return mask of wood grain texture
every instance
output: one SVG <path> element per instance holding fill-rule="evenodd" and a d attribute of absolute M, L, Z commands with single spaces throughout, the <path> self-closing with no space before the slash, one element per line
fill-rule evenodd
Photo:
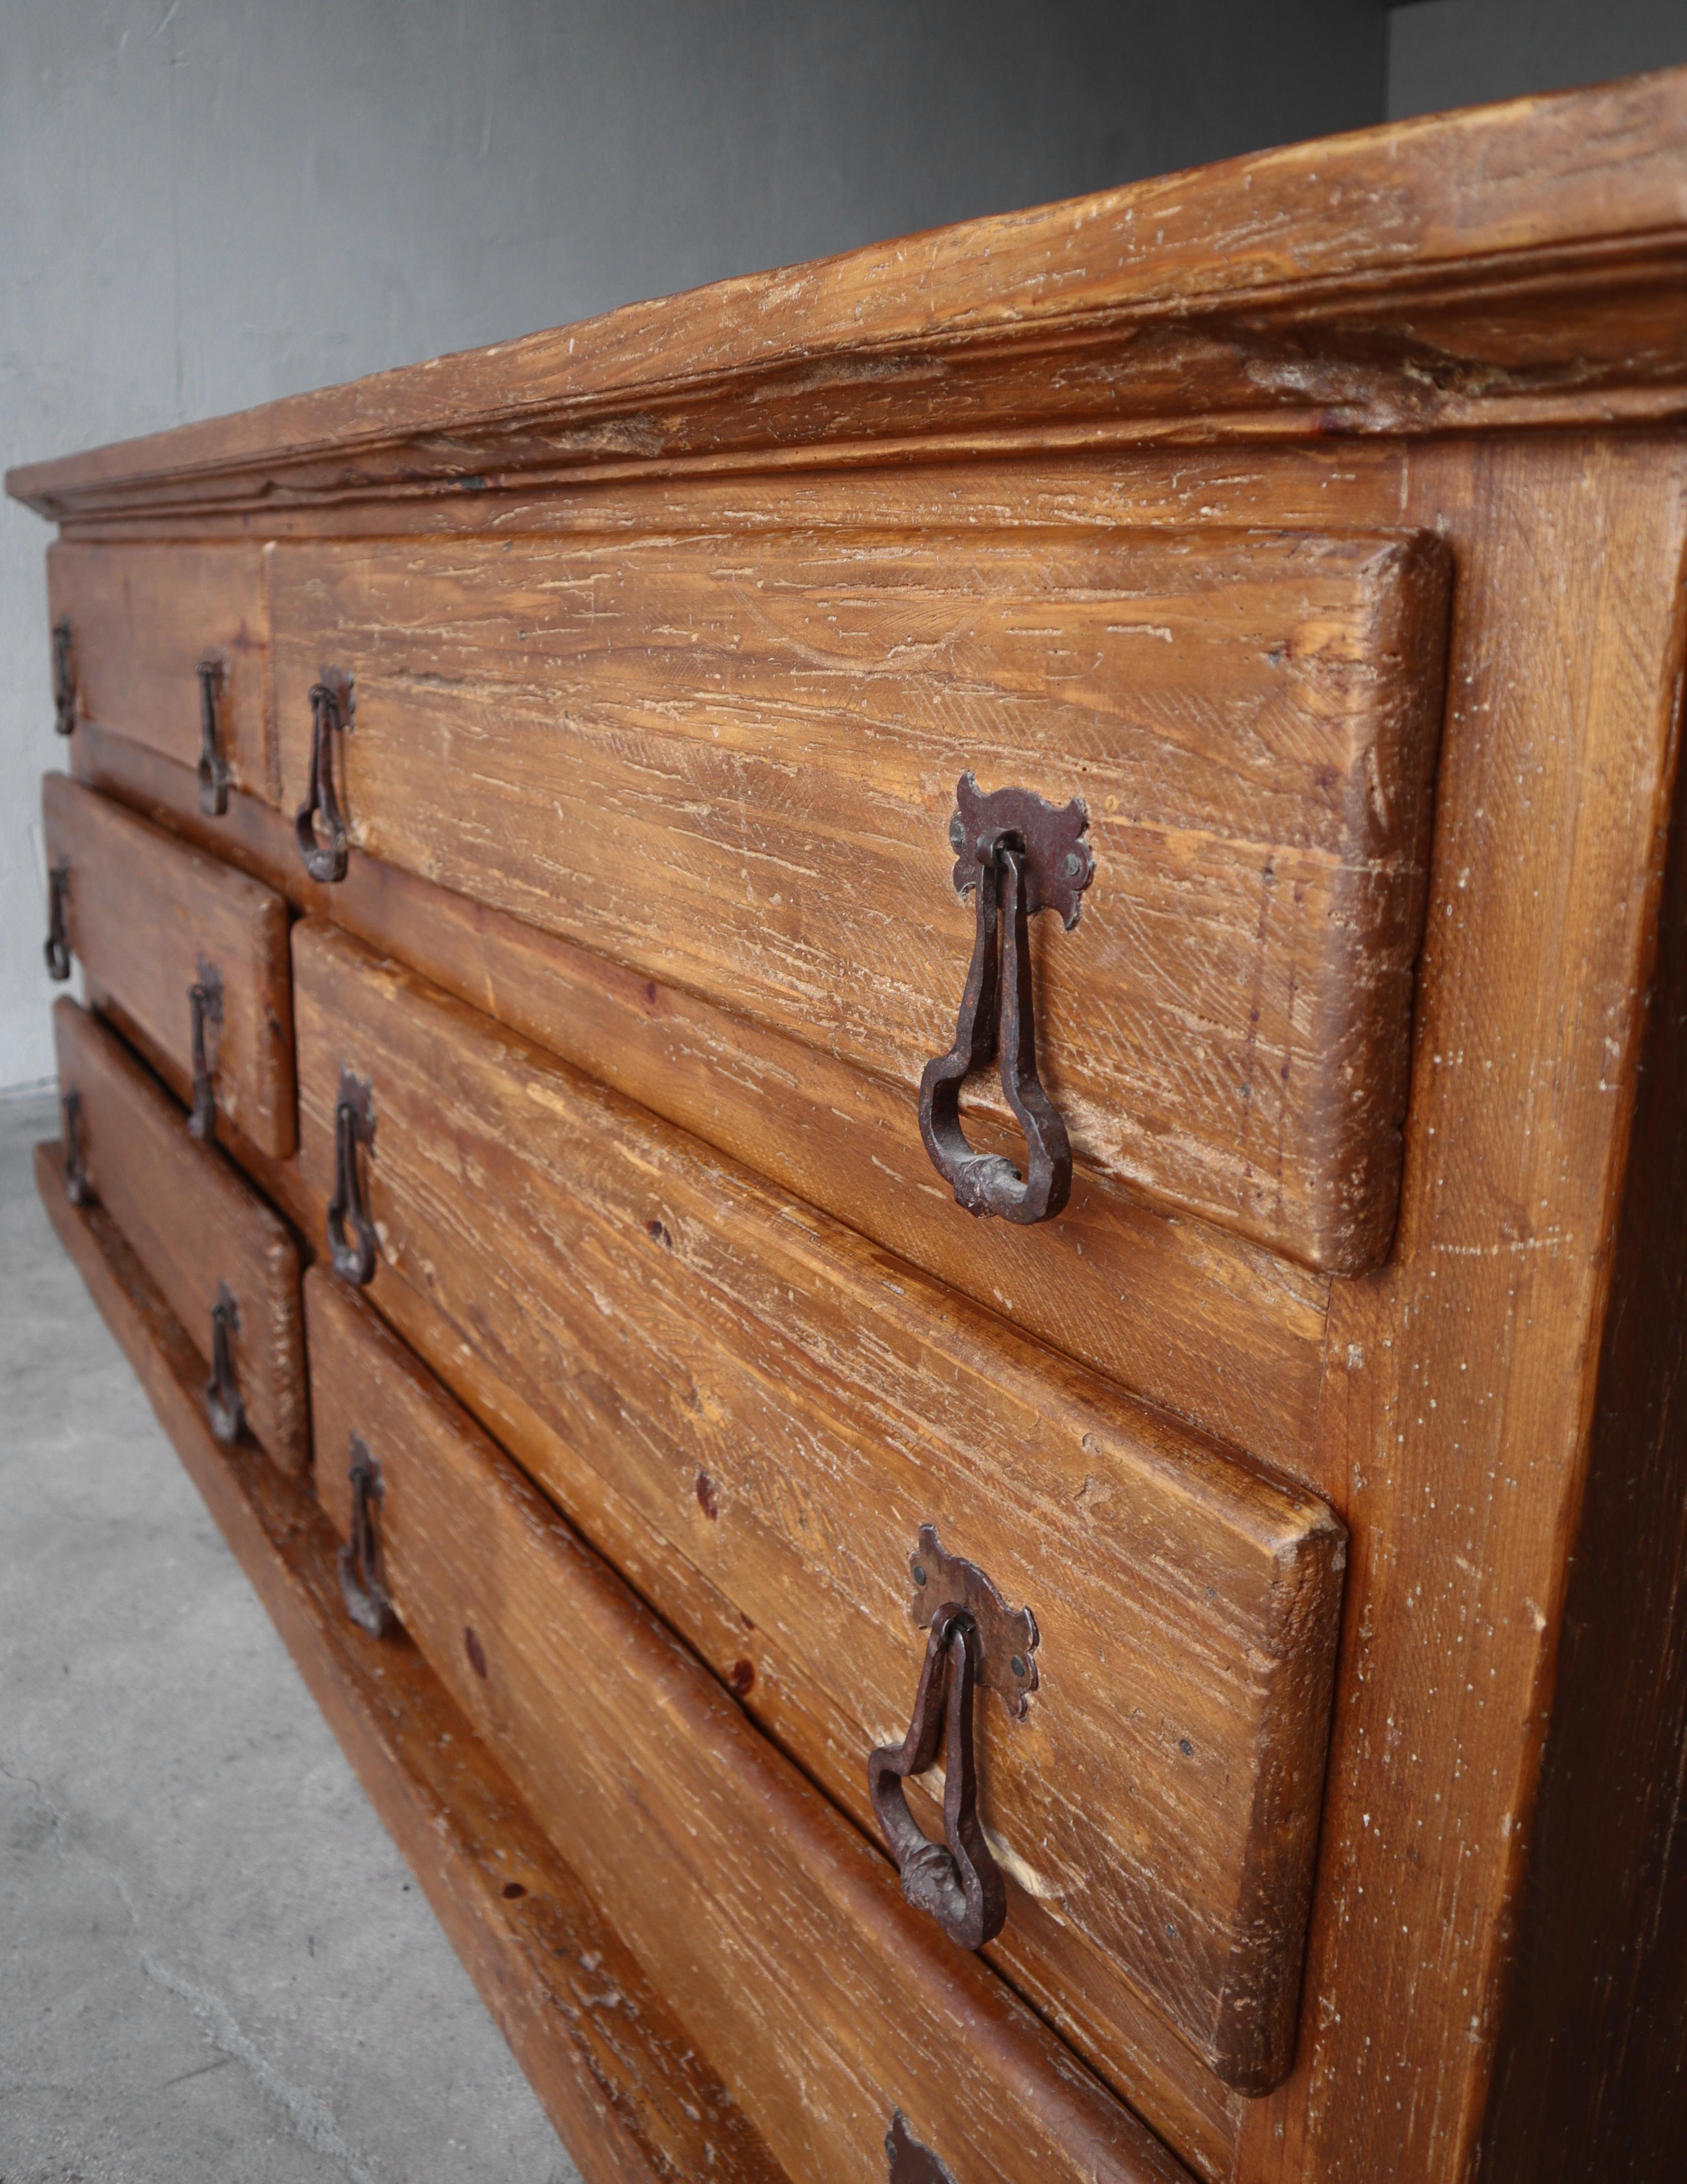
<path fill-rule="evenodd" d="M 186 1097 L 193 1079 L 191 988 L 210 970 L 221 985 L 221 1017 L 206 1027 L 207 1056 L 216 1106 L 265 1152 L 283 1158 L 296 1143 L 288 906 L 279 894 L 62 775 L 47 774 L 42 783 L 45 844 L 48 867 L 69 866 L 66 925 L 72 951 L 98 984 L 113 994 L 170 1064 L 174 1087 Z"/>
<path fill-rule="evenodd" d="M 235 1299 L 240 1318 L 231 1339 L 232 1368 L 252 1434 L 283 1471 L 299 1470 L 309 1458 L 309 1432 L 299 1255 L 286 1223 L 243 1183 L 221 1154 L 190 1139 L 183 1110 L 98 1020 L 67 997 L 55 1004 L 53 1017 L 60 1090 L 78 1094 L 82 1162 L 93 1192 L 141 1261 L 209 1368 L 211 1354 L 211 1314 L 224 1285 Z"/>
<path fill-rule="evenodd" d="M 712 1663 L 832 1795 L 864 1819 L 866 1753 L 902 1738 L 924 1642 L 912 1626 L 908 1563 L 924 1522 L 1036 1615 L 1044 1688 L 1022 1725 L 982 1709 L 983 1814 L 1013 1877 L 1041 1908 L 997 1946 L 1042 1994 L 1081 1981 L 1090 1949 L 1158 2001 L 1226 2081 L 1256 2092 L 1288 2066 L 1323 1757 L 1325 1707 L 1343 1556 L 1341 1528 L 1312 1496 L 1275 1485 L 1007 1329 L 882 1252 L 327 928 L 307 921 L 294 934 L 304 1173 L 318 1190 L 332 1187 L 334 1106 L 342 1066 L 372 1084 L 377 1119 L 368 1198 L 389 1279 L 420 1290 L 567 1446 L 566 1466 L 541 1480 L 593 1537 L 606 1485 L 668 1561 L 689 1562 L 741 1618 L 730 1656 Z M 675 1616 L 659 1568 L 651 1596 Z"/>
<path fill-rule="evenodd" d="M 200 660 L 215 658 L 221 670 L 217 703 L 219 746 L 235 787 L 274 800 L 268 731 L 268 624 L 262 577 L 263 549 L 256 545 L 180 543 L 164 561 L 143 550 L 59 542 L 47 550 L 48 618 L 70 623 L 78 722 L 98 722 L 189 766 L 197 766 L 202 749 Z"/>
<path fill-rule="evenodd" d="M 272 588 L 284 803 L 303 800 L 311 749 L 309 692 L 328 662 L 355 677 L 357 726 L 344 740 L 342 794 L 356 845 L 916 1090 L 925 1060 L 947 1050 L 972 943 L 973 906 L 953 893 L 948 827 L 959 775 L 1086 801 L 1098 871 L 1070 935 L 1050 916 L 1033 922 L 1040 1072 L 1089 1168 L 1332 1271 L 1360 1271 L 1386 1250 L 1397 1199 L 1411 972 L 1418 944 L 1446 612 L 1446 565 L 1433 539 L 1052 532 L 792 535 L 769 538 L 275 549 Z M 988 1073 L 969 1089 L 980 1112 L 1012 1122 Z"/>
<path fill-rule="evenodd" d="M 79 733 L 72 756 L 80 777 L 204 846 L 211 846 L 307 911 L 331 918 L 466 1003 L 707 1140 L 1051 1343 L 1216 1435 L 1304 1479 L 1311 1474 L 1327 1281 L 1205 1223 L 1167 1219 L 1092 1173 L 1080 1169 L 1066 1212 L 1031 1232 L 964 1216 L 930 1164 L 908 1093 L 791 1039 L 363 855 L 353 859 L 344 883 L 322 887 L 305 878 L 282 816 L 254 800 L 235 797 L 222 822 L 199 816 L 192 775 L 137 746 L 92 728 Z"/>
<path fill-rule="evenodd" d="M 1174 2181 L 1187 2173 L 1086 2072 L 977 1958 L 953 1948 L 902 1902 L 893 1870 L 748 1724 L 742 1712 L 355 1296 L 317 1268 L 306 1286 L 321 1488 L 338 1524 L 346 1522 L 342 1451 L 358 1430 L 381 1468 L 380 1536 L 385 1576 L 406 1627 L 628 1939 L 655 1982 L 706 2035 L 712 2059 L 779 2159 L 796 2176 L 876 2175 L 896 2109 L 959 2184 Z"/>
<path fill-rule="evenodd" d="M 785 2174 L 572 1869 L 557 1852 L 449 1693 L 406 1639 L 369 1639 L 347 1618 L 336 1572 L 336 1537 L 304 1482 L 284 1479 L 242 1446 L 225 1451 L 211 1438 L 197 1401 L 199 1358 L 165 1300 L 103 1207 L 72 1208 L 64 1195 L 60 1150 L 50 1144 L 36 1149 L 37 1188 L 57 1233 L 146 1390 L 158 1418 L 279 1631 L 379 1815 L 401 1851 L 587 2184 L 662 2184 L 706 2176 L 726 2184 L 782 2184 Z"/>
<path fill-rule="evenodd" d="M 1414 432 L 1680 416 L 1687 389 L 1687 219 L 1679 164 L 1687 73 L 1677 69 L 1611 86 L 1400 123 L 880 245 L 807 267 L 754 275 L 519 340 L 8 474 L 8 491 L 61 522 L 119 512 L 244 510 L 483 489 L 513 476 L 549 479 L 614 466 L 824 460 L 873 441 L 883 453 L 931 454 L 958 443 L 1090 444 Z"/>

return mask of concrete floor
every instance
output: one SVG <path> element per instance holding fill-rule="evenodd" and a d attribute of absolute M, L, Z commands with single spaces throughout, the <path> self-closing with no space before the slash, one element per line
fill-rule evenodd
<path fill-rule="evenodd" d="M 574 2170 L 361 1791 L 49 1228 L 34 1194 L 28 1149 L 57 1126 L 53 1101 L 0 1098 L 0 2184 L 575 2184 Z"/>

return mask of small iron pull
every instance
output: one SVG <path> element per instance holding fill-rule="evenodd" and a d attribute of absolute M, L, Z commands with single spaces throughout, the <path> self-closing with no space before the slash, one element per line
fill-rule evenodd
<path fill-rule="evenodd" d="M 56 621 L 52 630 L 55 733 L 68 737 L 75 730 L 76 714 L 76 692 L 71 622 L 67 616 Z"/>
<path fill-rule="evenodd" d="M 295 814 L 295 839 L 307 872 L 316 881 L 328 883 L 343 881 L 348 868 L 348 833 L 333 779 L 333 739 L 335 732 L 349 733 L 354 726 L 353 679 L 338 669 L 325 668 L 309 694 L 312 714 L 312 740 L 306 798 Z"/>
<path fill-rule="evenodd" d="M 384 1488 L 377 1463 L 360 1436 L 354 1432 L 349 1437 L 351 1502 L 350 1538 L 339 1547 L 338 1563 L 343 1597 L 350 1618 L 375 1638 L 385 1637 L 397 1627 L 397 1617 L 383 1578 L 380 1543 L 374 1517 L 375 1505 L 383 1498 Z"/>
<path fill-rule="evenodd" d="M 201 812 L 210 816 L 224 816 L 227 809 L 230 776 L 220 732 L 219 710 L 224 680 L 223 662 L 216 655 L 208 655 L 198 663 L 197 672 L 199 683 L 202 749 L 198 767 L 198 798 Z"/>
<path fill-rule="evenodd" d="M 212 1370 L 203 1393 L 212 1435 L 221 1446 L 233 1446 L 246 1426 L 243 1405 L 233 1373 L 230 1339 L 241 1327 L 237 1302 L 226 1283 L 220 1281 L 216 1304 L 212 1308 Z"/>
<path fill-rule="evenodd" d="M 976 1672 L 977 1624 L 960 1602 L 947 1602 L 934 1612 L 910 1726 L 902 1745 L 876 1749 L 869 1760 L 868 1783 L 874 1809 L 900 1873 L 903 1896 L 911 1905 L 930 1914 L 952 1940 L 964 1948 L 977 1950 L 1000 1931 L 1007 1916 L 1004 1885 L 978 1819 L 972 1702 Z M 944 1844 L 931 1842 L 909 1812 L 902 1782 L 932 1766 L 941 1739 L 944 1754 Z"/>
<path fill-rule="evenodd" d="M 976 1216 L 993 1214 L 1026 1226 L 1054 1217 L 1066 1204 L 1072 1178 L 1070 1145 L 1064 1123 L 1037 1080 L 1035 1053 L 1035 1013 L 1028 931 L 1030 917 L 1043 908 L 1057 909 L 1070 930 L 1078 923 L 1081 894 L 1095 874 L 1092 852 L 1082 838 L 1088 822 L 1081 799 L 1057 808 L 1030 790 L 1009 788 L 985 795 L 969 772 L 960 778 L 949 841 L 958 854 L 952 878 L 958 894 L 977 890 L 975 946 L 951 1051 L 927 1063 L 920 1084 L 919 1123 L 927 1152 L 961 1206 Z M 964 1079 L 998 1056 L 1002 1089 L 1026 1139 L 1025 1176 L 1003 1156 L 976 1152 L 968 1143 L 959 1121 L 959 1093 Z"/>
<path fill-rule="evenodd" d="M 365 1206 L 356 1145 L 372 1146 L 375 1123 L 372 1085 L 342 1066 L 335 1119 L 336 1155 L 335 1188 L 327 1212 L 327 1228 L 332 1271 L 353 1286 L 366 1285 L 375 1271 L 377 1237 Z"/>
<path fill-rule="evenodd" d="M 61 1093 L 61 1117 L 64 1194 L 71 1205 L 81 1208 L 92 1201 L 93 1194 L 84 1161 L 81 1124 L 81 1098 L 79 1089 L 72 1085 Z"/>
<path fill-rule="evenodd" d="M 223 990 L 221 977 L 215 967 L 201 959 L 198 979 L 189 988 L 193 1081 L 192 1105 L 187 1122 L 188 1134 L 199 1141 L 209 1142 L 215 1138 L 216 1114 L 212 1072 L 208 1055 L 207 1023 L 220 1027 L 223 1020 Z"/>
<path fill-rule="evenodd" d="M 66 920 L 66 907 L 70 889 L 70 869 L 68 862 L 62 861 L 51 868 L 48 874 L 48 932 L 43 951 L 50 978 L 59 983 L 69 979 L 71 969 L 71 956 Z"/>

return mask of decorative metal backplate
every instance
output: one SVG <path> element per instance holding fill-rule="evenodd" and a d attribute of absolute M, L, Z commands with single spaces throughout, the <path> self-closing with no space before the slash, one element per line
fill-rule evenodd
<path fill-rule="evenodd" d="M 980 866 L 990 861 L 995 844 L 1004 839 L 1024 853 L 1025 915 L 1030 916 L 1046 908 L 1056 910 L 1069 931 L 1078 924 L 1083 893 L 1095 876 L 1095 857 L 1085 837 L 1088 825 L 1086 808 L 1081 797 L 1057 807 L 1028 788 L 1010 786 L 985 794 L 970 771 L 962 774 L 957 786 L 957 809 L 950 825 L 950 842 L 958 853 L 952 878 L 956 892 L 963 897 L 978 885 Z"/>
<path fill-rule="evenodd" d="M 911 1606 L 913 1620 L 919 1628 L 929 1629 L 936 1611 L 945 1604 L 958 1604 L 970 1614 L 978 1633 L 978 1683 L 996 1692 L 1013 1720 L 1023 1719 L 1041 1680 L 1035 1656 L 1040 1634 L 1030 1607 L 1011 1608 L 984 1570 L 964 1558 L 946 1553 L 934 1524 L 922 1524 L 909 1568 L 915 1588 Z"/>

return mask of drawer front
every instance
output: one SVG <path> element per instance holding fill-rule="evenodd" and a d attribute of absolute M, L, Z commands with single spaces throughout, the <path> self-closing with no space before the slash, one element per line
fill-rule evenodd
<path fill-rule="evenodd" d="M 280 895 L 65 777 L 48 774 L 42 782 L 46 849 L 60 899 L 68 945 L 90 978 L 136 1027 L 176 1090 L 186 1100 L 195 1096 L 196 1060 L 203 1061 L 216 1111 L 264 1153 L 282 1158 L 293 1151 L 296 1138 L 288 907 Z M 199 1054 L 196 1056 L 194 988 L 199 988 Z"/>
<path fill-rule="evenodd" d="M 184 1112 L 109 1029 L 73 1001 L 64 998 L 55 1006 L 54 1023 L 61 1098 L 75 1100 L 65 1124 L 67 1151 L 83 1175 L 87 1190 L 106 1209 L 212 1370 L 216 1347 L 215 1313 L 223 1306 L 225 1353 L 247 1428 L 282 1470 L 297 1471 L 309 1457 L 305 1368 L 298 1250 L 284 1222 L 243 1184 L 220 1151 L 193 1143 L 184 1128 Z"/>
<path fill-rule="evenodd" d="M 205 681 L 200 666 L 209 665 L 211 751 L 226 772 L 226 786 L 274 802 L 266 728 L 269 649 L 261 546 L 246 544 L 137 546 L 58 543 L 47 554 L 49 610 L 56 632 L 68 626 L 69 672 L 77 720 L 96 722 L 193 767 L 206 755 Z"/>
<path fill-rule="evenodd" d="M 957 898 L 949 830 L 960 777 L 1086 803 L 1097 870 L 1071 932 L 1053 914 L 1031 920 L 1040 1071 L 1083 1163 L 1327 1269 L 1355 1273 L 1387 1249 L 1397 1201 L 1412 969 L 1418 944 L 1446 622 L 1446 565 L 1433 541 L 1377 538 L 1105 532 L 803 535 L 737 539 L 401 543 L 277 547 L 272 576 L 279 756 L 288 805 L 306 796 L 313 746 L 310 688 L 330 666 L 353 677 L 354 728 L 336 746 L 351 840 L 375 855 L 781 1028 L 913 1090 L 926 1061 L 950 1048 L 974 935 L 973 900 Z M 990 1072 L 973 1079 L 980 1117 L 1005 1129 L 1009 1111 Z"/>
<path fill-rule="evenodd" d="M 1309 1890 L 1343 1554 L 1343 1529 L 1321 1502 L 1275 1483 L 1027 1340 L 926 1277 L 327 928 L 305 922 L 294 933 L 304 1173 L 324 1194 L 336 1186 L 336 1108 L 345 1069 L 371 1089 L 372 1145 L 355 1154 L 381 1251 L 376 1297 L 395 1280 L 416 1289 L 544 1428 L 522 1459 L 834 1796 L 867 1825 L 866 1755 L 904 1734 L 924 1646 L 911 1571 L 925 1525 L 1036 1618 L 1038 1691 L 1019 1721 L 993 1699 L 978 1708 L 984 1821 L 1008 1875 L 1012 1909 L 997 1952 L 1039 1998 L 1124 1981 L 1166 2016 L 1231 2085 L 1258 2090 L 1288 2066 Z"/>
<path fill-rule="evenodd" d="M 896 2115 L 957 2184 L 1131 2179 L 1169 2184 L 1185 2174 L 975 1958 L 947 1949 L 902 1902 L 888 1866 L 751 1727 L 739 1708 L 358 1299 L 317 1268 L 306 1284 L 317 1490 L 343 1539 L 351 1536 L 351 1462 L 375 1469 L 377 1571 L 404 1624 L 514 1776 L 526 1797 L 793 2177 L 880 2176 Z"/>

